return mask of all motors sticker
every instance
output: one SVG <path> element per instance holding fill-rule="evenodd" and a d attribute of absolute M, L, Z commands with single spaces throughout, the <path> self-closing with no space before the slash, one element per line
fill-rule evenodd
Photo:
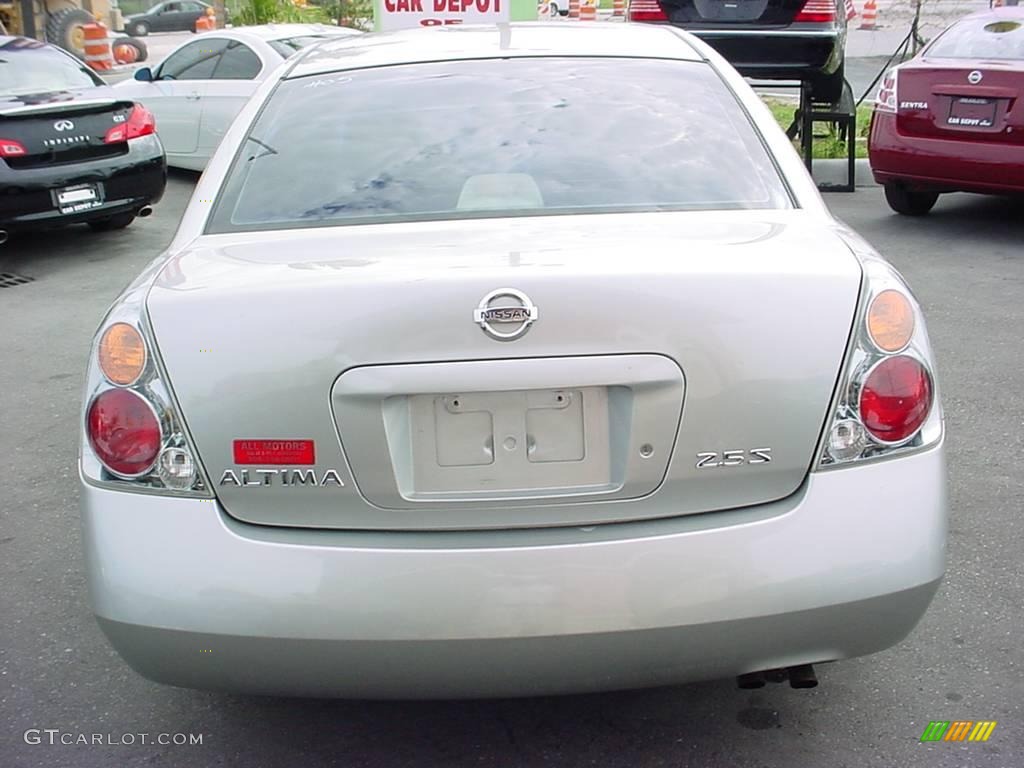
<path fill-rule="evenodd" d="M 509 8 L 512 0 L 378 0 L 378 29 L 386 31 L 423 26 L 438 26 L 464 24 L 495 24 L 509 21 Z"/>

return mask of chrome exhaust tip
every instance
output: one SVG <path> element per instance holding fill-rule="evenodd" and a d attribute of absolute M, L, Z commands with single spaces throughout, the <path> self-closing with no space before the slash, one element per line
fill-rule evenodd
<path fill-rule="evenodd" d="M 1 245 L 7 242 L 9 238 L 9 233 L 5 230 L 0 230 L 0 245 Z"/>
<path fill-rule="evenodd" d="M 138 210 L 138 216 L 142 218 L 148 217 L 153 213 L 151 205 L 145 205 Z"/>

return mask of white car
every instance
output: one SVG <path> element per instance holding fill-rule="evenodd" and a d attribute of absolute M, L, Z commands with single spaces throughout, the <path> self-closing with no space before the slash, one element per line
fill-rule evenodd
<path fill-rule="evenodd" d="M 358 30 L 317 24 L 276 24 L 210 32 L 188 41 L 174 50 L 156 68 L 144 67 L 136 71 L 134 79 L 118 83 L 115 87 L 123 96 L 143 103 L 156 117 L 158 133 L 164 145 L 169 165 L 194 170 L 203 169 L 237 114 L 263 81 L 286 59 L 299 50 L 329 37 L 341 37 L 361 34 Z"/>

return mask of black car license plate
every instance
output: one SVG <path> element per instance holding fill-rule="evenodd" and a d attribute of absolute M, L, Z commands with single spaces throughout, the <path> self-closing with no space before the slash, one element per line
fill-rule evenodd
<path fill-rule="evenodd" d="M 98 207 L 103 204 L 102 184 L 81 184 L 54 191 L 54 199 L 56 206 L 62 214 L 72 214 Z"/>
<path fill-rule="evenodd" d="M 995 124 L 996 100 L 988 98 L 964 97 L 952 97 L 950 105 L 950 111 L 946 123 L 951 126 L 970 128 L 990 128 Z"/>

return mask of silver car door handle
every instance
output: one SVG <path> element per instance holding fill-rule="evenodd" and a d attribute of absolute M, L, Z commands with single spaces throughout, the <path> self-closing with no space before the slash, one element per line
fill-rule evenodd
<path fill-rule="evenodd" d="M 194 100 L 198 101 L 201 97 L 199 93 L 194 92 L 190 94 L 186 96 L 185 95 L 186 100 Z"/>

